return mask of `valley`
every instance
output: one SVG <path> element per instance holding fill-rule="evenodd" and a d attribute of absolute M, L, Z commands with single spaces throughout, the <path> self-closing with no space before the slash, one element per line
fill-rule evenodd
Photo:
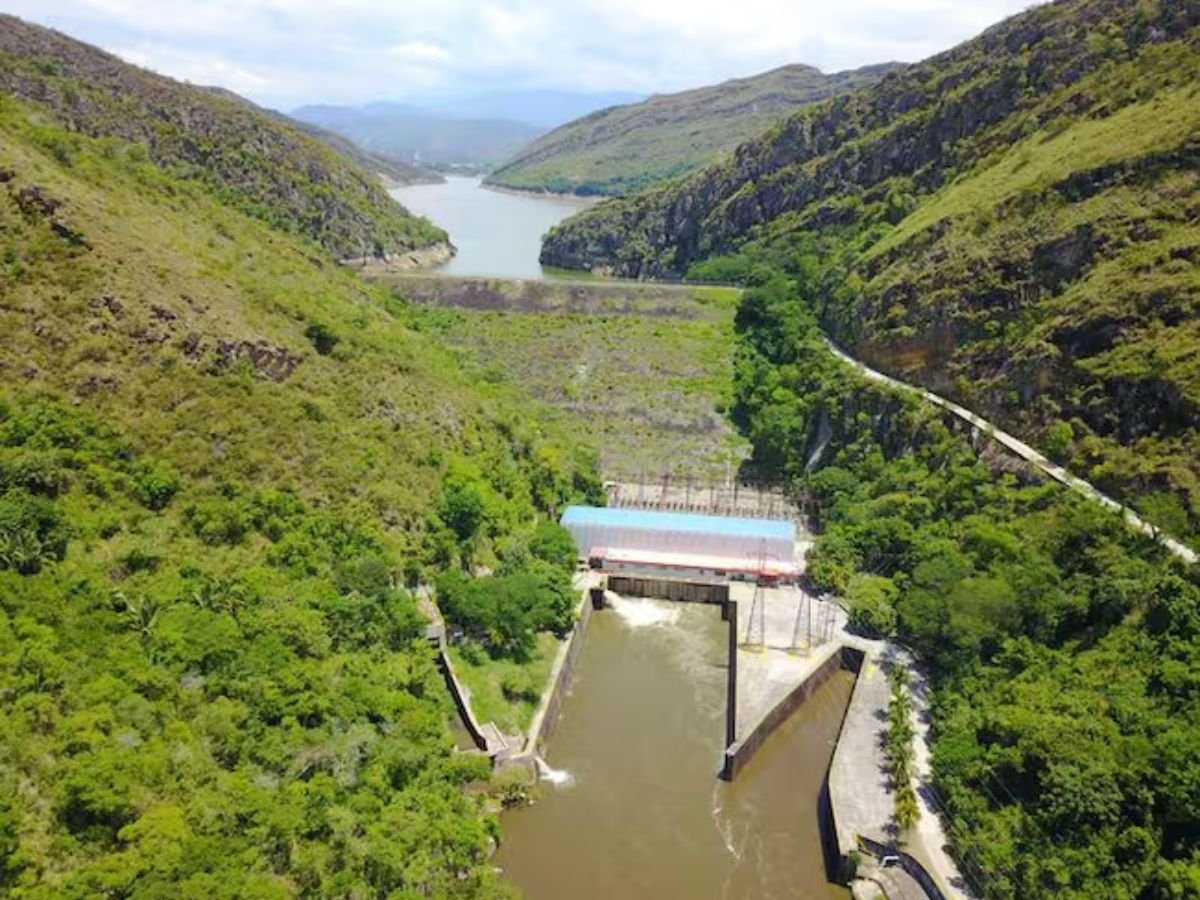
<path fill-rule="evenodd" d="M 170 79 L 171 53 L 133 65 L 103 47 L 150 47 L 115 6 L 80 39 L 10 15 L 0 19 L 0 895 L 20 900 L 71 898 L 364 898 L 748 897 L 1187 900 L 1200 894 L 1200 343 L 1198 339 L 1200 9 L 1174 0 L 1055 0 L 943 43 L 928 10 L 897 6 L 866 27 L 811 17 L 821 42 L 859 35 L 827 70 L 750 51 L 809 23 L 748 8 L 713 39 L 702 16 L 680 23 L 656 9 L 518 10 L 387 10 L 268 10 L 272 36 L 319 79 L 230 37 L 246 8 L 197 7 L 188 39 L 231 54 Z M 693 56 L 712 86 L 658 93 L 644 88 Z M 883 54 L 919 32 L 936 54 Z M 353 53 L 356 27 L 381 34 L 373 54 Z M 153 23 L 162 42 L 182 24 L 166 12 Z M 194 84 L 197 71 L 249 92 Z"/>

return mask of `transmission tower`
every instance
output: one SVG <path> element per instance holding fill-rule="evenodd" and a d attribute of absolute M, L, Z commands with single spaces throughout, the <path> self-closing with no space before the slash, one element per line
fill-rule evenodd
<path fill-rule="evenodd" d="M 806 655 L 811 652 L 813 627 L 812 616 L 812 601 L 808 594 L 798 586 L 793 587 L 798 595 L 798 600 L 793 630 L 792 641 L 789 653 L 798 654 L 802 652 Z M 805 629 L 807 633 L 806 642 L 801 645 L 801 635 Z"/>
<path fill-rule="evenodd" d="M 742 645 L 744 649 L 760 651 L 765 648 L 765 594 L 762 582 L 762 574 L 765 568 L 766 549 L 764 541 L 760 546 L 754 592 L 748 618 L 745 640 Z"/>

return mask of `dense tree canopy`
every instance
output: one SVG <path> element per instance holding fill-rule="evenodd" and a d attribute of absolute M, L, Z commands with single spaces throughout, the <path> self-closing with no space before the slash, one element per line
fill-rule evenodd
<path fill-rule="evenodd" d="M 768 263 L 747 258 L 725 262 L 755 281 L 739 314 L 736 418 L 755 443 L 756 462 L 786 476 L 815 509 L 822 531 L 810 557 L 809 574 L 817 584 L 846 598 L 852 624 L 870 633 L 895 633 L 932 665 L 935 678 L 934 763 L 938 789 L 949 812 L 950 834 L 964 870 L 988 897 L 1148 898 L 1174 900 L 1200 895 L 1200 578 L 1150 540 L 1126 529 L 1118 516 L 1025 473 L 992 471 L 933 411 L 880 385 L 866 383 L 825 351 L 808 299 L 837 282 L 838 245 L 820 266 L 806 241 Z"/>
<path fill-rule="evenodd" d="M 394 583 L 402 567 L 379 537 L 332 509 L 315 509 L 291 492 L 230 482 L 208 487 L 143 454 L 99 419 L 54 401 L 23 399 L 0 407 L 0 734 L 0 894 L 29 898 L 112 897 L 490 897 L 509 893 L 483 862 L 496 825 L 464 786 L 488 775 L 486 759 L 456 755 L 446 725 L 448 702 L 412 596 Z M 574 602 L 558 525 L 506 530 L 506 562 L 494 577 L 471 579 L 456 569 L 442 581 L 450 608 L 504 652 L 517 653 L 534 629 L 569 627 Z M 530 521 L 528 469 L 516 466 L 489 479 L 447 478 L 442 509 L 431 514 L 430 533 L 436 536 L 448 511 L 452 533 L 489 557 L 486 521 Z"/>

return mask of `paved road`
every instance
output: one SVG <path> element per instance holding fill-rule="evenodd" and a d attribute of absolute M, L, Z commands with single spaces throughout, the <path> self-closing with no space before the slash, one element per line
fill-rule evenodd
<path fill-rule="evenodd" d="M 928 900 L 928 895 L 918 882 L 903 870 L 897 867 L 890 867 L 885 869 L 881 869 L 875 877 L 876 882 L 885 890 L 888 900 Z"/>
<path fill-rule="evenodd" d="M 1048 476 L 1090 500 L 1122 514 L 1126 522 L 1133 528 L 1159 541 L 1176 556 L 1189 563 L 1197 562 L 1197 553 L 1189 547 L 1174 539 L 1161 534 L 1154 526 L 1084 480 L 1072 474 L 1025 443 L 969 410 L 925 389 L 913 386 L 873 369 L 850 356 L 826 337 L 826 342 L 834 355 L 851 365 L 868 378 L 900 389 L 917 392 L 924 400 L 945 409 L 988 435 L 996 442 L 1017 456 L 1035 466 Z"/>

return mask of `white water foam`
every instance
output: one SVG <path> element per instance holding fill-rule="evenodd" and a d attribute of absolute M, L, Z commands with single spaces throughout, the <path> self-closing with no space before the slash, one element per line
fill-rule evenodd
<path fill-rule="evenodd" d="M 609 593 L 606 598 L 608 603 L 626 624 L 636 628 L 641 627 L 674 624 L 679 621 L 680 609 L 678 604 L 641 598 L 625 598 Z"/>
<path fill-rule="evenodd" d="M 535 756 L 535 763 L 539 779 L 549 782 L 557 787 L 568 787 L 574 784 L 575 778 L 569 771 L 552 768 L 541 756 Z"/>
<path fill-rule="evenodd" d="M 736 862 L 741 862 L 743 849 L 739 847 L 734 835 L 734 826 L 732 820 L 722 816 L 723 809 L 720 799 L 721 785 L 716 785 L 713 790 L 712 801 L 713 805 L 712 812 L 712 818 L 715 826 L 721 837 L 727 851 Z M 743 834 L 743 845 L 745 842 L 745 834 Z"/>

